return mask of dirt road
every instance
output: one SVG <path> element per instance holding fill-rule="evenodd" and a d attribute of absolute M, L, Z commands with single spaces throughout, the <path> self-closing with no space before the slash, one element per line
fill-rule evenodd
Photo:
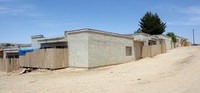
<path fill-rule="evenodd" d="M 20 93 L 39 93 L 37 92 L 44 93 L 77 93 L 200 93 L 200 46 L 196 47 L 184 47 L 171 50 L 164 54 L 158 55 L 152 58 L 145 58 L 135 62 L 126 63 L 124 64 L 105 67 L 94 69 L 89 70 L 68 68 L 60 70 L 53 71 L 41 70 L 33 71 L 33 72 L 21 75 L 17 74 L 20 72 L 10 73 L 6 73 L 0 72 L 0 93 L 7 93 L 11 92 Z"/>

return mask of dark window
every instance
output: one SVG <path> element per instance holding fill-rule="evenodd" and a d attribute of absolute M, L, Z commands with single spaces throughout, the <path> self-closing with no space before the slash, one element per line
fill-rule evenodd
<path fill-rule="evenodd" d="M 132 56 L 132 47 L 130 46 L 126 46 L 126 56 Z"/>

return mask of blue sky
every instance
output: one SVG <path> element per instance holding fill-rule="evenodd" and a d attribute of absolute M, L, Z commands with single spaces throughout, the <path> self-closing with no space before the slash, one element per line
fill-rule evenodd
<path fill-rule="evenodd" d="M 153 13 L 157 13 L 163 22 L 167 22 L 167 26 L 165 34 L 168 32 L 174 32 L 176 35 L 187 38 L 192 42 L 192 29 L 194 29 L 196 34 L 196 43 L 200 43 L 200 0 L 0 0 L 0 43 L 10 42 L 11 43 L 31 43 L 31 36 L 34 35 L 42 34 L 46 37 L 63 36 L 65 31 L 80 29 L 85 28 L 89 28 L 111 32 L 123 34 L 127 34 L 132 33 L 140 27 L 138 25 L 140 20 L 148 10 Z"/>

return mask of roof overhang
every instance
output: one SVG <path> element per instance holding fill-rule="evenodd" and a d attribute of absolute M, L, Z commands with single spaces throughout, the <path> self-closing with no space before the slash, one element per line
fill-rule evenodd
<path fill-rule="evenodd" d="M 156 42 L 157 40 L 152 39 L 148 40 L 151 41 Z"/>
<path fill-rule="evenodd" d="M 134 40 L 132 41 L 137 42 L 141 42 L 141 43 L 146 41 Z"/>
<path fill-rule="evenodd" d="M 63 37 L 59 37 L 47 38 L 43 38 L 38 40 L 38 43 L 54 43 L 67 42 L 67 38 L 65 36 Z"/>
<path fill-rule="evenodd" d="M 10 53 L 18 53 L 19 51 L 19 49 L 17 48 L 15 49 L 3 49 L 3 52 Z"/>

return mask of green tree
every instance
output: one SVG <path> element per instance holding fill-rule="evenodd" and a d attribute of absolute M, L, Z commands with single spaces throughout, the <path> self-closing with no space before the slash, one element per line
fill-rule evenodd
<path fill-rule="evenodd" d="M 139 29 L 133 33 L 135 34 L 138 33 L 142 33 L 142 32 L 141 28 L 137 28 Z"/>
<path fill-rule="evenodd" d="M 11 44 L 7 43 L 6 46 L 11 46 Z"/>
<path fill-rule="evenodd" d="M 170 37 L 171 37 L 173 42 L 177 42 L 177 40 L 175 34 L 172 32 L 168 32 L 166 35 Z"/>
<path fill-rule="evenodd" d="M 165 32 L 166 24 L 166 22 L 162 22 L 158 15 L 156 14 L 158 13 L 152 14 L 151 12 L 147 12 L 140 20 L 139 24 L 141 31 L 148 34 L 153 35 L 161 34 Z"/>

